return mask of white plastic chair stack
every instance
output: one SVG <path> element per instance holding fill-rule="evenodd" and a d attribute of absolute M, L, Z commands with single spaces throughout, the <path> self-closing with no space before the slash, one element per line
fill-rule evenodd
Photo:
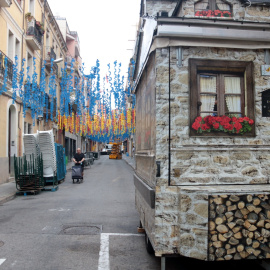
<path fill-rule="evenodd" d="M 31 161 L 34 157 L 35 159 L 40 153 L 40 151 L 38 143 L 38 135 L 37 133 L 35 134 L 24 134 L 23 137 L 24 148 L 24 152 L 26 156 L 27 161 L 30 161 L 30 155 L 31 157 Z"/>
<path fill-rule="evenodd" d="M 53 177 L 56 173 L 56 155 L 55 150 L 54 139 L 52 130 L 48 131 L 38 131 L 38 135 L 40 151 L 42 153 L 43 163 L 43 172 L 44 172 L 43 176 L 46 177 Z"/>

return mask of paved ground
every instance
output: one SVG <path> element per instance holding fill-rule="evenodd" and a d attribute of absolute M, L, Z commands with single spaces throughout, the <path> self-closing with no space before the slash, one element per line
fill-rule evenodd
<path fill-rule="evenodd" d="M 11 269 L 19 270 L 26 269 L 40 270 L 47 269 L 57 270 L 72 269 L 110 269 L 135 269 L 158 269 L 160 259 L 149 256 L 144 250 L 144 237 L 136 232 L 139 224 L 138 214 L 135 209 L 134 201 L 133 168 L 124 160 L 109 160 L 108 156 L 102 156 L 91 167 L 85 169 L 85 181 L 81 184 L 73 184 L 71 178 L 71 172 L 68 171 L 65 182 L 59 185 L 59 189 L 55 192 L 45 191 L 37 195 L 17 196 L 12 200 L 3 203 L 0 207 L 0 270 Z M 14 192 L 15 182 L 5 186 L 6 192 L 10 190 Z"/>
<path fill-rule="evenodd" d="M 124 155 L 122 160 L 109 160 L 108 156 L 100 156 L 100 159 L 95 161 L 93 165 L 85 170 L 85 181 L 81 184 L 73 184 L 71 178 L 71 170 L 68 171 L 65 182 L 59 185 L 59 189 L 55 192 L 47 191 L 37 195 L 14 197 L 16 190 L 14 182 L 0 186 L 0 198 L 6 198 L 0 206 L 0 270 L 78 270 L 146 270 L 151 269 L 160 270 L 160 259 L 149 255 L 145 249 L 144 236 L 138 233 L 139 217 L 135 208 L 134 197 L 133 172 L 135 160 Z M 210 269 L 257 269 L 262 269 L 252 262 L 216 263 L 210 263 L 193 260 L 174 258 L 169 258 L 166 270 L 180 270 L 205 268 Z M 13 200 L 7 200 L 8 196 L 13 196 Z"/>

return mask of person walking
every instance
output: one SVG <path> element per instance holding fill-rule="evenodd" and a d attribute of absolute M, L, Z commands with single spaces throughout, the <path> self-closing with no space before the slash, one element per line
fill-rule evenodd
<path fill-rule="evenodd" d="M 73 158 L 73 160 L 75 164 L 76 165 L 80 165 L 82 168 L 82 178 L 84 175 L 84 164 L 85 156 L 82 152 L 81 154 L 81 150 L 82 149 L 78 148 L 76 153 L 75 154 Z M 77 182 L 79 181 L 78 179 Z"/>
<path fill-rule="evenodd" d="M 132 156 L 134 159 L 135 153 L 135 147 L 133 145 L 132 152 Z"/>

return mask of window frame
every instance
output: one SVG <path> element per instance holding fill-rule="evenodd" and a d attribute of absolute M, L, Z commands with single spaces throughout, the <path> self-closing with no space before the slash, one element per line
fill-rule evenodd
<path fill-rule="evenodd" d="M 243 74 L 239 73 L 224 73 L 199 71 L 197 74 L 198 87 L 198 99 L 200 99 L 200 95 L 209 95 L 216 96 L 216 98 L 218 105 L 217 111 L 213 111 L 215 112 L 219 115 L 223 115 L 227 114 L 225 109 L 226 105 L 225 97 L 227 96 L 236 95 L 241 97 L 241 112 L 244 116 L 245 106 L 245 95 L 244 78 Z M 212 76 L 216 78 L 217 90 L 215 93 L 209 92 L 203 92 L 201 91 L 200 78 L 201 75 L 206 76 Z M 241 93 L 239 94 L 225 93 L 225 78 L 227 77 L 239 77 L 240 79 L 240 83 Z M 206 111 L 203 113 L 211 113 L 210 111 Z M 202 114 L 201 109 L 201 105 L 199 110 Z M 232 114 L 237 113 L 239 112 L 232 112 Z"/>
<path fill-rule="evenodd" d="M 231 134 L 222 132 L 199 133 L 191 127 L 195 120 L 200 114 L 200 107 L 199 103 L 200 99 L 199 78 L 199 74 L 201 74 L 204 69 L 206 74 L 215 73 L 221 76 L 225 76 L 232 73 L 239 74 L 243 77 L 242 84 L 244 84 L 244 96 L 245 104 L 241 104 L 241 107 L 246 106 L 247 108 L 247 115 L 242 115 L 248 117 L 255 121 L 255 109 L 254 86 L 253 69 L 254 69 L 252 61 L 244 61 L 222 60 L 211 60 L 207 59 L 189 58 L 189 69 L 190 91 L 190 136 L 207 137 L 215 136 L 224 137 L 233 137 L 237 136 L 246 137 L 255 137 L 255 123 L 251 132 L 240 135 L 241 134 Z M 220 85 L 216 86 L 220 89 Z"/>

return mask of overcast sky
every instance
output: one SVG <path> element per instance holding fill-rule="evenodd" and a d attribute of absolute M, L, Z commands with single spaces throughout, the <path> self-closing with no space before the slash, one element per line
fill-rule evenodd
<path fill-rule="evenodd" d="M 64 17 L 66 18 L 71 31 L 77 31 L 80 39 L 81 55 L 86 67 L 85 74 L 89 73 L 90 67 L 95 65 L 96 59 L 99 59 L 102 67 L 106 69 L 109 62 L 112 66 L 115 60 L 122 63 L 122 72 L 127 71 L 127 67 L 129 60 L 132 56 L 132 51 L 127 49 L 133 49 L 134 45 L 134 41 L 128 41 L 135 39 L 136 27 L 139 18 L 140 0 L 69 0 L 48 0 L 49 4 L 54 15 Z"/>

